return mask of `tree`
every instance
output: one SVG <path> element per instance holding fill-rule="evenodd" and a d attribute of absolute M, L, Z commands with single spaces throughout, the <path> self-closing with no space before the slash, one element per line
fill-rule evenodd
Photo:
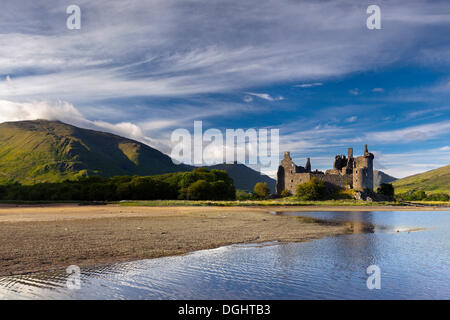
<path fill-rule="evenodd" d="M 281 192 L 281 197 L 288 197 L 292 195 L 289 190 L 285 189 Z"/>
<path fill-rule="evenodd" d="M 204 180 L 198 180 L 190 185 L 187 189 L 187 199 L 190 200 L 210 200 L 212 197 L 212 192 L 210 183 Z"/>
<path fill-rule="evenodd" d="M 448 194 L 442 193 L 436 193 L 434 194 L 428 195 L 426 198 L 427 201 L 448 201 L 450 200 L 450 196 Z"/>
<path fill-rule="evenodd" d="M 407 192 L 398 196 L 400 199 L 408 201 L 418 201 L 425 200 L 427 197 L 426 193 L 422 190 L 411 190 Z"/>
<path fill-rule="evenodd" d="M 394 188 L 392 184 L 385 183 L 381 183 L 383 184 L 380 184 L 376 191 L 378 194 L 386 196 L 390 198 L 393 198 L 394 196 Z"/>
<path fill-rule="evenodd" d="M 238 190 L 240 189 L 236 190 L 236 199 L 241 201 L 250 200 L 254 199 L 254 194 L 251 193 L 244 190 Z"/>
<path fill-rule="evenodd" d="M 259 182 L 255 184 L 254 189 L 254 193 L 261 199 L 266 199 L 269 193 L 269 189 L 266 182 L 262 183 L 263 182 Z"/>
<path fill-rule="evenodd" d="M 326 193 L 324 182 L 315 178 L 313 178 L 308 182 L 306 182 L 298 185 L 296 191 L 296 197 L 300 199 L 301 200 L 320 200 L 324 198 Z"/>

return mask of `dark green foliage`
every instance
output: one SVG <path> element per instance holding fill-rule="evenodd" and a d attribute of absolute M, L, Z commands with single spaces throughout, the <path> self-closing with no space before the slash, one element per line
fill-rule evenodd
<path fill-rule="evenodd" d="M 269 189 L 266 182 L 262 183 L 263 182 L 259 182 L 255 184 L 254 188 L 254 192 L 257 197 L 261 199 L 265 199 L 268 197 L 270 189 L 269 191 Z"/>
<path fill-rule="evenodd" d="M 426 199 L 428 201 L 449 201 L 450 199 L 450 195 L 449 195 L 445 193 L 436 193 L 434 194 L 428 195 Z"/>
<path fill-rule="evenodd" d="M 381 184 L 380 184 L 376 191 L 379 194 L 383 195 L 387 197 L 392 198 L 394 197 L 394 188 L 392 184 L 387 183 L 383 183 Z"/>
<path fill-rule="evenodd" d="M 411 191 L 401 195 L 399 195 L 397 196 L 403 200 L 410 201 L 418 201 L 425 200 L 427 196 L 425 192 L 422 190 L 413 191 L 415 190 Z"/>
<path fill-rule="evenodd" d="M 406 201 L 448 201 L 450 200 L 450 196 L 448 194 L 444 193 L 436 193 L 427 195 L 425 191 L 421 190 L 412 190 L 405 193 L 396 195 L 396 198 Z"/>
<path fill-rule="evenodd" d="M 326 189 L 323 181 L 319 180 L 315 178 L 312 178 L 309 182 L 303 183 L 298 185 L 296 191 L 296 197 L 301 200 L 321 200 L 325 199 L 326 195 Z"/>
<path fill-rule="evenodd" d="M 97 201 L 138 200 L 165 200 L 178 199 L 201 200 L 235 200 L 235 190 L 232 179 L 223 171 L 199 168 L 189 172 L 182 172 L 151 176 L 119 176 L 110 178 L 94 177 L 84 177 L 75 181 L 69 180 L 58 183 L 40 183 L 33 185 L 22 185 L 18 183 L 14 183 L 0 186 L 0 200 L 50 201 Z"/>
<path fill-rule="evenodd" d="M 244 190 L 236 190 L 236 199 L 242 201 L 250 200 L 254 200 L 256 199 L 256 195 L 252 193 L 248 192 Z"/>
<path fill-rule="evenodd" d="M 186 199 L 189 200 L 194 200 L 211 199 L 212 197 L 212 188 L 210 183 L 204 180 L 198 180 L 190 185 L 187 189 L 186 194 Z"/>

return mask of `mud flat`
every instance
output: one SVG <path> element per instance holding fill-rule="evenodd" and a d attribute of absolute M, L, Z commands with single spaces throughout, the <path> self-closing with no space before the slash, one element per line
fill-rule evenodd
<path fill-rule="evenodd" d="M 0 275 L 20 274 L 30 272 L 65 268 L 70 265 L 87 266 L 183 254 L 193 251 L 213 248 L 236 243 L 257 243 L 269 241 L 298 242 L 351 232 L 346 225 L 322 223 L 290 216 L 270 215 L 269 211 L 350 211 L 371 211 L 394 210 L 390 207 L 285 207 L 154 207 L 109 205 L 105 206 L 83 206 L 64 204 L 66 205 L 0 205 Z M 404 207 L 405 210 L 419 210 L 416 208 Z M 403 210 L 396 206 L 395 210 Z"/>
<path fill-rule="evenodd" d="M 123 207 L 111 205 L 105 206 L 78 206 L 74 205 L 46 206 L 8 206 L 0 208 L 0 275 L 20 274 L 29 272 L 64 268 L 73 264 L 84 266 L 183 254 L 191 251 L 214 248 L 235 243 L 243 243 L 273 241 L 304 241 L 345 232 L 345 226 L 303 222 L 293 217 L 269 215 L 267 209 L 251 208 L 183 207 Z"/>

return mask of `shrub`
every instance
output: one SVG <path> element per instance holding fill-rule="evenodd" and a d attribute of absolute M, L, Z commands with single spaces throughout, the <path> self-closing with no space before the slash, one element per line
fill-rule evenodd
<path fill-rule="evenodd" d="M 269 189 L 266 183 L 259 182 L 255 184 L 254 188 L 254 192 L 257 197 L 261 199 L 265 199 L 267 198 L 269 193 Z"/>
<path fill-rule="evenodd" d="M 238 190 L 240 189 L 236 190 L 236 199 L 242 201 L 249 200 L 253 200 L 255 198 L 254 194 L 251 193 L 243 190 Z"/>
<path fill-rule="evenodd" d="M 436 193 L 434 194 L 428 195 L 426 198 L 427 201 L 448 201 L 450 200 L 450 196 L 448 194 L 444 193 Z"/>
<path fill-rule="evenodd" d="M 312 178 L 309 182 L 303 183 L 298 185 L 296 191 L 296 197 L 301 200 L 319 200 L 324 199 L 326 194 L 326 190 L 324 184 L 324 182 L 315 178 Z"/>
<path fill-rule="evenodd" d="M 289 190 L 285 189 L 281 192 L 281 197 L 290 197 L 292 195 Z"/>
<path fill-rule="evenodd" d="M 190 185 L 187 189 L 187 199 L 190 200 L 208 200 L 212 198 L 212 192 L 210 183 L 204 180 L 198 180 Z"/>
<path fill-rule="evenodd" d="M 380 184 L 376 191 L 378 194 L 383 195 L 387 197 L 392 198 L 394 197 L 394 188 L 392 184 L 385 183 L 381 183 L 383 184 Z"/>
<path fill-rule="evenodd" d="M 403 200 L 410 201 L 418 201 L 425 200 L 427 197 L 426 193 L 422 190 L 412 190 L 408 192 L 403 194 L 399 194 L 398 197 L 399 198 Z"/>
<path fill-rule="evenodd" d="M 236 198 L 236 192 L 234 186 L 226 183 L 226 182 L 222 180 L 217 180 L 219 181 L 212 182 L 211 185 L 212 192 L 211 199 L 214 200 L 235 200 Z"/>

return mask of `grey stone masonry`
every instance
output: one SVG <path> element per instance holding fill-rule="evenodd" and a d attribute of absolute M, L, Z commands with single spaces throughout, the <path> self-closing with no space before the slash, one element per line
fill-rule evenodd
<path fill-rule="evenodd" d="M 313 177 L 326 183 L 339 188 L 350 188 L 359 191 L 373 190 L 373 163 L 374 155 L 368 152 L 367 144 L 365 150 L 363 155 L 355 158 L 353 156 L 353 148 L 348 148 L 348 152 L 347 156 L 343 155 L 336 155 L 333 168 L 325 171 L 325 173 L 316 170 L 311 172 L 311 161 L 308 157 L 305 167 L 297 166 L 292 160 L 289 152 L 285 152 L 277 173 L 277 181 L 276 190 L 277 194 L 281 194 L 284 189 L 295 195 L 296 189 L 298 184 L 304 183 L 310 181 Z"/>

